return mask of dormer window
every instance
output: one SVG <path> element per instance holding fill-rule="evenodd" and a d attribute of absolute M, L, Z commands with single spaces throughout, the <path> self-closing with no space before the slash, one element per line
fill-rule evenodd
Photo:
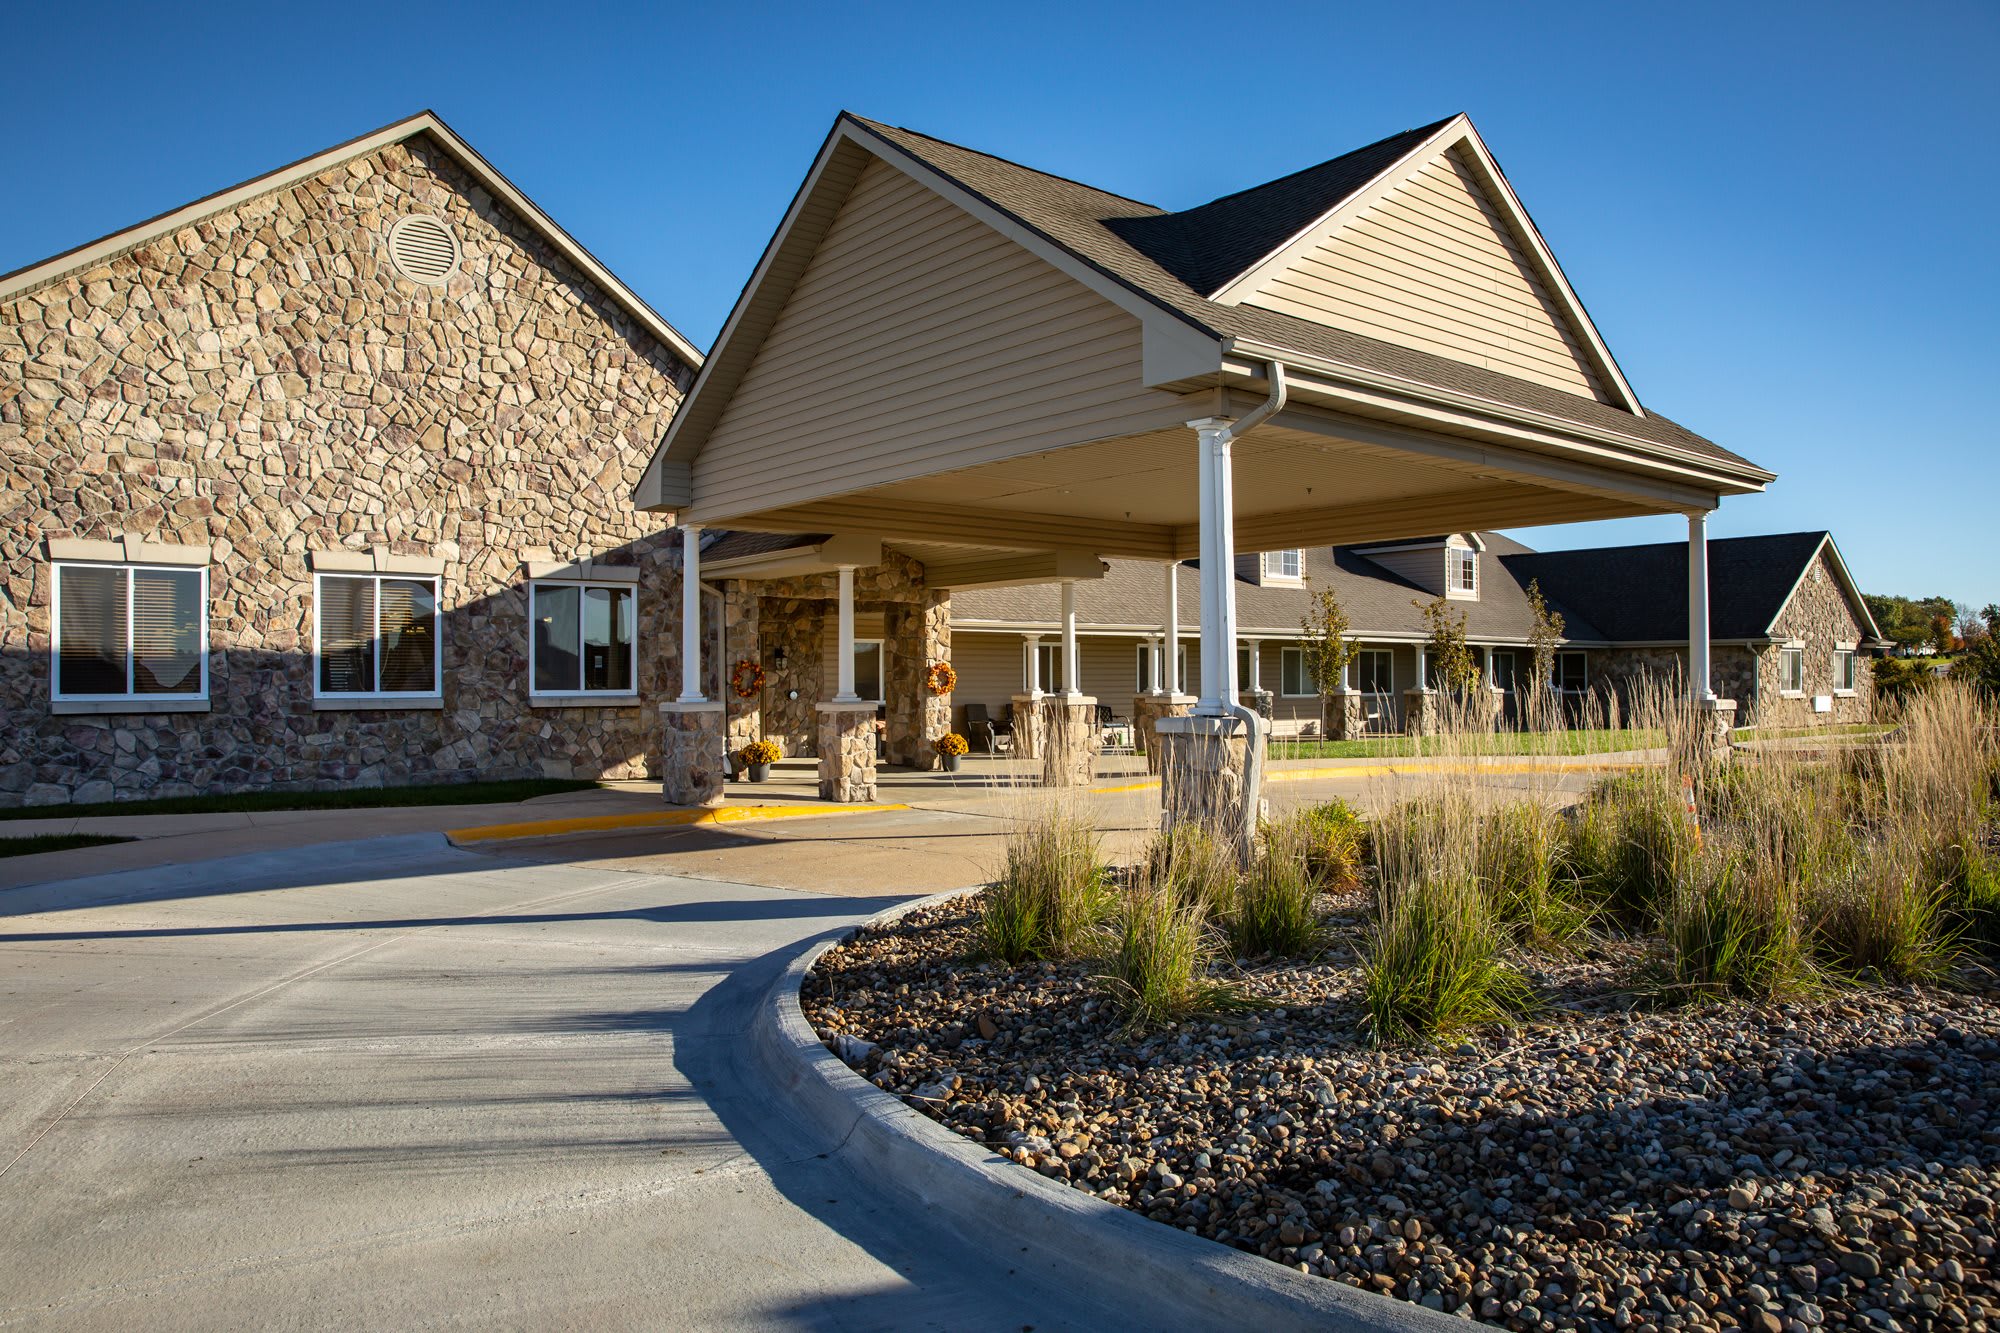
<path fill-rule="evenodd" d="M 1448 595 L 1453 598 L 1476 599 L 1478 595 L 1478 554 L 1475 550 L 1455 547 L 1447 549 L 1447 585 Z"/>
<path fill-rule="evenodd" d="M 1263 572 L 1266 579 L 1293 582 L 1302 581 L 1303 567 L 1303 555 L 1302 548 L 1267 552 L 1263 557 Z"/>

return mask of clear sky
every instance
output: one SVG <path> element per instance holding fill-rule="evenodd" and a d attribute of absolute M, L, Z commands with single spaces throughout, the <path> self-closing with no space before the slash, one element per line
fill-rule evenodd
<path fill-rule="evenodd" d="M 17 267 L 429 106 L 700 346 L 708 346 L 840 108 L 901 124 L 1170 208 L 1201 202 L 1460 110 L 1471 113 L 1645 403 L 1781 474 L 1767 495 L 1726 501 L 1711 528 L 1717 535 L 1832 528 L 1866 589 L 2000 601 L 1994 527 L 2000 468 L 1993 390 L 2000 384 L 2000 157 L 1992 116 L 2000 96 L 2000 4 L 1306 5 L 954 5 L 376 5 L 14 5 L 5 23 L 8 71 L 0 92 L 0 271 Z M 1647 519 L 1518 534 L 1543 547 L 1680 538 L 1680 519 Z"/>

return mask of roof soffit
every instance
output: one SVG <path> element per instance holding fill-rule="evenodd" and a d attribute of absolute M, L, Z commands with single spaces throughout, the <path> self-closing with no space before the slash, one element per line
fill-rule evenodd
<path fill-rule="evenodd" d="M 1350 194 L 1246 270 L 1207 296 L 1223 305 L 1240 305 L 1275 277 L 1293 266 L 1308 248 L 1344 230 L 1384 198 L 1402 188 L 1424 168 L 1458 150 L 1463 150 L 1487 199 L 1506 222 L 1529 260 L 1605 385 L 1623 407 L 1639 416 L 1644 410 L 1549 247 L 1466 115 L 1454 116 L 1376 176 L 1371 182 Z"/>

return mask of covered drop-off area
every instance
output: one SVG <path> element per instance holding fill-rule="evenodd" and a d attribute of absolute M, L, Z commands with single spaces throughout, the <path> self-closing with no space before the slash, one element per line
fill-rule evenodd
<path fill-rule="evenodd" d="M 1236 818 L 1252 808 L 1262 734 L 1237 702 L 1234 562 L 1250 552 L 1661 513 L 1684 513 L 1689 521 L 1692 693 L 1712 706 L 1706 667 L 1705 521 L 1724 496 L 1761 490 L 1771 474 L 1642 407 L 1520 204 L 1463 116 L 1403 134 L 1280 181 L 1174 214 L 910 132 L 843 115 L 835 125 L 641 483 L 638 501 L 684 529 L 684 691 L 662 711 L 667 799 L 717 800 L 725 750 L 748 738 L 728 702 L 703 693 L 701 583 L 761 620 L 808 587 L 832 633 L 833 692 L 813 702 L 823 795 L 858 800 L 877 755 L 919 764 L 952 715 L 940 696 L 866 699 L 854 676 L 860 621 L 897 640 L 913 693 L 950 650 L 943 607 L 951 589 L 1092 579 L 1114 555 L 1161 563 L 1161 629 L 1172 637 L 1175 578 L 1200 579 L 1201 697 L 1187 698 L 1166 678 L 1133 707 L 1164 755 L 1168 813 Z M 1047 782 L 1087 781 L 1090 705 L 1079 691 L 1068 597 L 1058 674 L 1039 709 Z M 1467 250 L 1459 299 L 1425 285 L 1460 261 L 1448 256 L 1397 279 L 1392 256 L 1413 253 L 1424 225 Z M 703 532 L 732 534 L 706 565 Z M 766 687 L 757 726 L 775 713 Z"/>

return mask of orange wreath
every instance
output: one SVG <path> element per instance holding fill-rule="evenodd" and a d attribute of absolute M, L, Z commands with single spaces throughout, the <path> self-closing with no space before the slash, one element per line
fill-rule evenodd
<path fill-rule="evenodd" d="M 942 695 L 950 693 L 956 685 L 957 677 L 955 670 L 948 662 L 941 661 L 931 665 L 926 672 L 925 684 L 933 695 Z"/>
<path fill-rule="evenodd" d="M 736 664 L 731 675 L 731 688 L 739 698 L 750 699 L 760 695 L 765 683 L 766 676 L 763 667 L 752 659 L 743 659 Z"/>

